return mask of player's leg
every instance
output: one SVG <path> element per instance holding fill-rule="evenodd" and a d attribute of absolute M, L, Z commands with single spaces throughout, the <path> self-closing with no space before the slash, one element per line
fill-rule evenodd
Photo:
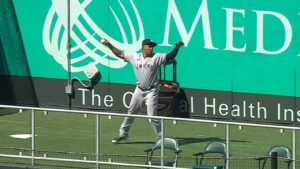
<path fill-rule="evenodd" d="M 146 96 L 145 99 L 145 103 L 147 107 L 147 114 L 150 116 L 156 116 L 157 114 L 157 110 L 158 100 L 159 90 L 156 88 L 153 89 L 152 88 Z M 161 137 L 161 125 L 160 120 L 156 119 L 151 119 L 152 126 L 158 139 Z"/>
<path fill-rule="evenodd" d="M 130 127 L 134 120 L 134 118 L 132 117 L 125 117 L 120 127 L 119 132 L 119 136 L 112 140 L 113 143 L 117 143 L 122 140 L 126 140 L 128 138 L 128 134 Z M 127 115 L 128 114 L 136 114 L 140 109 L 142 105 L 142 95 L 141 91 L 137 88 L 136 88 L 134 93 L 133 94 L 132 99 L 131 99 L 128 111 Z"/>

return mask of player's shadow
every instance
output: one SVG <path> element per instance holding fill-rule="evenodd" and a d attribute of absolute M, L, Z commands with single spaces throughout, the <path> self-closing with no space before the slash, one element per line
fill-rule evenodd
<path fill-rule="evenodd" d="M 218 141 L 225 142 L 227 141 L 218 137 L 212 137 L 202 138 L 186 137 L 175 137 L 174 140 L 175 138 L 178 142 L 178 143 L 180 146 L 185 145 L 197 143 L 209 142 L 214 141 Z M 118 144 L 147 144 L 152 145 L 156 143 L 153 141 L 128 141 L 126 142 L 122 142 Z M 230 142 L 242 142 L 244 143 L 249 142 L 251 141 L 235 140 L 230 140 Z"/>
<path fill-rule="evenodd" d="M 205 138 L 189 137 L 174 137 L 178 142 L 178 143 L 180 146 L 185 145 L 199 143 L 207 142 L 216 141 L 226 142 L 226 140 L 218 137 L 209 137 Z M 153 141 L 128 141 L 126 142 L 122 142 L 118 144 L 147 144 L 152 145 L 156 143 Z M 248 143 L 251 141 L 237 140 L 230 140 L 230 142 L 237 142 L 244 143 Z"/>
<path fill-rule="evenodd" d="M 122 142 L 118 144 L 151 144 L 149 145 L 155 144 L 155 142 L 147 141 L 134 141 L 130 142 Z"/>
<path fill-rule="evenodd" d="M 227 141 L 218 137 L 214 137 L 200 138 L 196 138 L 188 137 L 190 138 L 182 137 L 175 137 L 176 141 L 177 140 L 179 145 L 184 145 L 198 143 L 205 142 L 218 141 L 225 142 Z M 250 141 L 236 140 L 230 140 L 230 142 L 248 142 Z"/>

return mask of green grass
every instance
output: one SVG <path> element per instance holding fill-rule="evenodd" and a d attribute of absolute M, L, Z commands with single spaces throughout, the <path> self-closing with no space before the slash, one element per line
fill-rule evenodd
<path fill-rule="evenodd" d="M 96 136 L 95 138 L 96 128 L 96 115 L 89 115 L 86 117 L 82 114 L 78 114 L 54 112 L 50 112 L 46 115 L 42 112 L 36 112 L 35 118 L 36 120 L 35 131 L 37 136 L 35 141 L 36 151 L 69 152 L 95 154 Z M 118 133 L 119 128 L 123 118 L 113 116 L 111 120 L 106 116 L 100 116 L 100 150 L 101 154 L 140 155 L 144 155 L 144 149 L 152 147 L 155 141 L 155 135 L 150 123 L 145 119 L 137 118 L 133 124 L 129 134 L 129 140 L 117 145 L 112 144 L 111 141 Z M 256 127 L 244 127 L 240 130 L 237 126 L 232 125 L 230 128 L 230 155 L 232 158 L 249 157 L 254 157 L 266 154 L 269 148 L 274 145 L 284 145 L 292 148 L 292 131 L 286 130 L 282 133 L 279 129 L 264 128 Z M 164 121 L 165 129 L 165 136 L 168 137 L 176 138 L 182 151 L 181 157 L 191 157 L 193 153 L 200 151 L 204 148 L 209 141 L 220 140 L 225 142 L 226 138 L 226 126 L 218 124 L 216 128 L 211 124 L 205 123 L 187 122 L 179 121 L 175 124 L 171 121 Z M 15 110 L 0 109 L 0 148 L 7 147 L 22 148 L 31 149 L 31 139 L 16 139 L 8 136 L 14 134 L 31 134 L 31 111 L 27 111 L 20 113 Z M 296 159 L 300 159 L 300 153 L 297 151 Z M 296 140 L 300 139 L 300 134 L 297 130 L 297 136 Z M 296 149 L 300 150 L 300 146 L 297 141 Z"/>

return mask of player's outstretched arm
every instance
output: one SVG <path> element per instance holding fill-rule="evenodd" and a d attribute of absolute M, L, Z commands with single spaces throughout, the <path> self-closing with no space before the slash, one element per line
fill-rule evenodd
<path fill-rule="evenodd" d="M 179 50 L 179 48 L 180 48 L 185 44 L 181 41 L 180 41 L 178 42 L 177 42 L 175 47 L 171 52 L 166 55 L 167 62 L 169 60 L 175 59 L 174 58 L 176 57 Z"/>
<path fill-rule="evenodd" d="M 103 38 L 101 41 L 101 43 L 109 47 L 110 50 L 118 57 L 122 59 L 124 58 L 124 56 L 123 52 L 122 52 L 112 45 L 107 39 Z"/>
<path fill-rule="evenodd" d="M 178 48 L 178 49 L 182 47 L 184 44 L 182 41 L 178 41 L 176 44 L 176 48 Z"/>

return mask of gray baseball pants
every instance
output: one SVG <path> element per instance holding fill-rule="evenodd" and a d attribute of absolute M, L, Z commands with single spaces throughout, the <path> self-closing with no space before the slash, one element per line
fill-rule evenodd
<path fill-rule="evenodd" d="M 143 92 L 140 88 L 136 87 L 129 105 L 128 114 L 137 114 L 142 108 L 144 103 L 145 103 L 147 110 L 147 115 L 150 116 L 156 116 L 157 114 L 158 97 L 159 93 L 159 86 L 156 87 L 149 90 L 143 90 Z M 128 134 L 130 127 L 134 120 L 134 118 L 132 117 L 125 117 L 123 122 L 120 128 L 120 136 L 128 136 Z M 152 126 L 154 130 L 157 137 L 158 138 L 162 137 L 161 136 L 161 127 L 160 120 L 156 119 L 151 119 Z"/>

